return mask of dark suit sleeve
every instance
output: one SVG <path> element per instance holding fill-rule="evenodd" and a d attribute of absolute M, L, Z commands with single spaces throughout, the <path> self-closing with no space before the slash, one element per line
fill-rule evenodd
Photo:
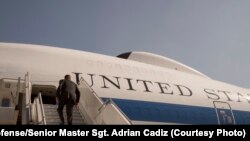
<path fill-rule="evenodd" d="M 60 97 L 61 89 L 61 85 L 59 85 L 56 92 L 56 97 Z"/>
<path fill-rule="evenodd" d="M 76 103 L 79 103 L 80 97 L 80 92 L 76 84 L 76 93 L 75 91 L 76 95 Z"/>
<path fill-rule="evenodd" d="M 62 86 L 64 81 L 62 80 L 60 80 L 59 85 L 56 92 L 56 97 L 60 97 L 61 95 Z"/>

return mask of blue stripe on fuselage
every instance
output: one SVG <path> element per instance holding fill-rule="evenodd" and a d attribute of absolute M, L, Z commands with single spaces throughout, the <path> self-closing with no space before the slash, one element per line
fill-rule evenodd
<path fill-rule="evenodd" d="M 158 122 L 174 123 L 187 124 L 218 124 L 218 121 L 216 113 L 215 108 L 201 107 L 197 106 L 183 105 L 176 104 L 162 103 L 144 101 L 130 100 L 120 99 L 116 99 L 112 98 L 112 99 L 115 103 L 124 113 L 131 120 L 141 121 Z M 237 111 L 233 111 L 235 118 L 236 124 L 250 124 L 250 112 L 241 111 Z M 107 98 L 102 98 L 105 99 Z"/>

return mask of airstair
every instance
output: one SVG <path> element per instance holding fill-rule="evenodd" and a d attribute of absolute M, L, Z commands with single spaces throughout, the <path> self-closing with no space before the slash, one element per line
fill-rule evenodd
<path fill-rule="evenodd" d="M 105 101 L 103 101 L 87 83 L 83 78 L 81 78 L 79 88 L 81 94 L 80 101 L 78 105 L 79 109 L 81 110 L 84 115 L 85 119 L 85 122 L 88 124 L 103 124 L 101 125 L 109 124 L 130 125 L 131 123 L 131 121 L 129 119 L 119 108 L 112 100 L 113 99 L 108 99 Z"/>
<path fill-rule="evenodd" d="M 57 111 L 58 105 L 52 104 L 43 104 L 41 93 L 40 92 L 36 98 L 35 98 L 31 108 L 32 109 L 31 120 L 30 124 L 39 125 L 60 125 L 61 122 Z M 85 124 L 84 121 L 83 115 L 82 115 L 77 106 L 74 106 L 73 109 L 73 119 L 72 124 L 75 125 L 81 125 Z M 63 113 L 65 120 L 65 124 L 67 124 L 66 119 L 67 119 L 66 110 L 66 105 L 63 111 Z"/>
<path fill-rule="evenodd" d="M 31 92 L 32 86 L 29 77 L 28 73 L 27 73 L 24 80 L 18 79 L 0 79 L 0 124 L 21 124 L 44 125 L 59 125 L 60 123 L 59 114 L 58 116 L 57 109 L 58 105 L 52 104 L 44 104 L 42 97 L 43 93 L 39 92 L 32 102 L 31 99 Z M 81 79 L 79 86 L 78 85 L 81 95 L 80 100 L 77 106 L 74 106 L 73 111 L 73 125 L 93 124 L 97 125 L 98 124 L 118 124 L 129 125 L 132 123 L 129 119 L 110 98 L 103 101 L 87 83 L 84 79 Z M 66 112 L 66 105 L 63 112 L 64 112 L 65 124 L 67 119 Z"/>
<path fill-rule="evenodd" d="M 58 106 L 56 105 L 46 104 L 42 105 L 44 106 L 44 110 L 46 119 L 46 124 L 49 125 L 58 125 L 60 124 L 60 120 L 58 116 L 57 109 Z M 73 120 L 72 124 L 75 125 L 80 125 L 84 124 L 84 122 L 83 118 L 80 113 L 76 107 L 74 107 L 73 110 Z M 63 112 L 64 114 L 65 119 L 65 123 L 67 123 L 66 120 L 66 107 L 65 107 Z"/>

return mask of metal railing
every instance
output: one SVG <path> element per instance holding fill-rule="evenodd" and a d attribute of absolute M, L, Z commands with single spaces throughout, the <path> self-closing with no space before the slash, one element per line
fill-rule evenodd
<path fill-rule="evenodd" d="M 46 119 L 44 110 L 42 98 L 41 93 L 40 91 L 37 96 L 37 97 L 34 98 L 34 101 L 31 107 L 31 120 L 32 124 L 37 125 L 46 125 Z"/>
<path fill-rule="evenodd" d="M 119 110 L 119 114 L 121 114 L 123 118 L 124 118 L 128 121 L 126 122 L 130 122 L 128 123 L 131 124 L 132 126 L 132 124 L 131 120 L 127 117 L 127 115 L 123 113 L 121 109 L 116 105 L 118 104 L 114 104 L 116 103 L 110 98 L 109 97 L 108 102 L 103 103 L 107 105 L 109 104 L 113 106 L 118 112 Z"/>
<path fill-rule="evenodd" d="M 42 109 L 40 109 L 41 111 L 42 116 L 42 120 L 41 124 L 46 125 L 45 113 L 44 110 L 43 103 L 42 99 L 41 92 L 39 92 L 38 96 L 40 108 Z M 40 123 L 40 122 L 39 121 L 39 123 Z"/>
<path fill-rule="evenodd" d="M 85 87 L 85 89 L 86 90 L 80 89 L 83 90 L 83 93 L 81 93 L 82 97 L 84 94 L 86 99 L 83 98 L 84 105 L 83 103 L 81 103 L 84 108 L 89 115 L 88 115 L 94 122 L 94 124 L 132 124 L 130 120 L 121 110 L 112 100 L 113 99 L 108 99 L 104 102 L 87 83 L 83 78 L 81 78 L 80 83 L 80 85 Z M 107 118 L 107 116 L 112 116 L 112 115 L 108 115 L 112 113 L 113 115 L 114 118 L 116 114 L 116 120 L 113 120 L 112 122 L 112 118 Z M 88 113 L 86 109 L 89 107 L 90 108 Z M 89 92 L 86 91 L 88 90 Z"/>
<path fill-rule="evenodd" d="M 37 96 L 34 100 L 34 102 L 32 105 L 31 100 L 31 86 L 29 73 L 27 72 L 25 75 L 25 93 L 23 96 L 22 103 L 23 101 L 22 108 L 22 124 L 31 124 L 27 122 L 33 122 L 33 124 L 47 125 L 46 124 L 45 113 L 44 111 L 43 102 L 41 94 L 41 92 L 39 92 Z"/>
<path fill-rule="evenodd" d="M 15 106 L 19 105 L 18 104 L 18 99 L 20 91 L 21 80 L 20 76 L 17 80 L 18 80 L 17 85 L 16 93 L 14 94 L 11 90 L 10 92 L 12 103 L 14 103 Z M 10 80 L 14 80 L 16 79 L 12 79 Z"/>
<path fill-rule="evenodd" d="M 29 119 L 31 114 L 30 110 L 31 106 L 31 88 L 29 75 L 28 71 L 25 75 L 25 93 L 23 94 L 22 101 L 22 124 L 29 124 Z"/>
<path fill-rule="evenodd" d="M 27 105 L 28 107 L 31 103 L 31 90 L 30 77 L 28 71 L 25 75 L 25 93 L 27 97 L 28 95 L 28 99 L 27 100 L 29 101 L 26 101 L 26 104 L 29 104 Z"/>

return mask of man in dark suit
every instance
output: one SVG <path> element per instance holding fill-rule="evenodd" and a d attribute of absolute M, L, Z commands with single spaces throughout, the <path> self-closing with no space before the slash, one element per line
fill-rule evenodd
<path fill-rule="evenodd" d="M 65 75 L 65 79 L 64 80 L 60 80 L 59 85 L 57 91 L 57 98 L 59 99 L 59 103 L 58 108 L 57 110 L 61 121 L 61 124 L 64 124 L 63 110 L 64 106 L 65 104 L 66 106 L 67 120 L 69 125 L 72 125 L 72 118 L 73 106 L 78 104 L 79 102 L 80 96 L 80 92 L 77 86 L 74 82 L 71 81 L 71 76 L 69 75 Z"/>

